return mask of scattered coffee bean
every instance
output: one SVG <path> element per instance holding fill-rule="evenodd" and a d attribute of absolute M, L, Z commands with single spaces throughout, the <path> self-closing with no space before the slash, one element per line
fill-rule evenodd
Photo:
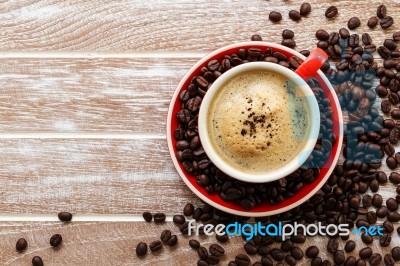
<path fill-rule="evenodd" d="M 316 257 L 312 259 L 311 262 L 311 266 L 322 266 L 323 261 L 322 260 L 320 257 Z"/>
<path fill-rule="evenodd" d="M 319 251 L 318 247 L 314 246 L 311 246 L 307 248 L 306 253 L 305 253 L 307 257 L 311 258 L 315 258 L 317 255 L 318 257 Z"/>
<path fill-rule="evenodd" d="M 65 222 L 70 222 L 72 219 L 72 214 L 69 212 L 59 212 L 58 215 L 59 220 Z"/>
<path fill-rule="evenodd" d="M 363 243 L 367 244 L 371 244 L 373 242 L 373 238 L 370 234 L 364 233 L 361 235 L 362 242 L 363 240 Z"/>
<path fill-rule="evenodd" d="M 385 17 L 387 13 L 387 9 L 385 5 L 383 4 L 381 5 L 379 5 L 377 9 L 377 14 L 378 18 L 382 19 L 383 18 Z"/>
<path fill-rule="evenodd" d="M 386 254 L 384 257 L 384 262 L 385 266 L 393 266 L 395 265 L 395 261 L 392 256 L 391 254 Z"/>
<path fill-rule="evenodd" d="M 258 250 L 258 248 L 253 243 L 249 242 L 247 242 L 244 246 L 244 248 L 247 254 L 252 255 L 256 254 Z"/>
<path fill-rule="evenodd" d="M 397 47 L 397 45 L 395 41 L 391 39 L 385 39 L 383 45 L 387 48 L 392 51 L 396 49 Z"/>
<path fill-rule="evenodd" d="M 200 244 L 197 240 L 193 240 L 193 239 L 189 241 L 189 246 L 194 249 L 198 249 L 201 245 Z"/>
<path fill-rule="evenodd" d="M 277 261 L 282 261 L 284 258 L 284 254 L 282 250 L 276 248 L 272 248 L 274 249 L 271 249 L 270 254 L 273 259 Z"/>
<path fill-rule="evenodd" d="M 396 261 L 400 261 L 400 247 L 396 246 L 397 247 L 393 247 L 391 251 L 391 254 L 394 260 Z"/>
<path fill-rule="evenodd" d="M 387 214 L 387 219 L 391 222 L 399 222 L 400 220 L 400 214 L 396 211 L 392 211 Z"/>
<path fill-rule="evenodd" d="M 338 8 L 335 6 L 330 6 L 330 8 L 329 6 L 325 12 L 326 19 L 327 18 L 334 18 L 338 13 Z"/>
<path fill-rule="evenodd" d="M 281 43 L 281 45 L 291 48 L 297 47 L 296 46 L 296 42 L 292 39 L 283 39 Z"/>
<path fill-rule="evenodd" d="M 392 156 L 390 156 L 386 158 L 386 162 L 387 166 L 391 169 L 395 169 L 397 167 L 397 163 L 394 157 Z"/>
<path fill-rule="evenodd" d="M 62 236 L 59 234 L 55 234 L 51 236 L 50 241 L 50 245 L 53 247 L 57 247 L 61 245 L 62 241 Z"/>
<path fill-rule="evenodd" d="M 155 214 L 154 215 L 154 222 L 157 223 L 163 223 L 165 221 L 166 217 L 167 216 L 163 213 L 157 213 Z"/>
<path fill-rule="evenodd" d="M 219 262 L 219 258 L 215 256 L 211 255 L 209 255 L 207 259 L 208 264 L 211 265 L 217 265 Z"/>
<path fill-rule="evenodd" d="M 339 34 L 342 39 L 348 39 L 350 36 L 350 31 L 349 33 L 348 29 L 344 28 L 342 28 L 339 30 Z"/>
<path fill-rule="evenodd" d="M 294 258 L 297 260 L 301 260 L 302 259 L 304 255 L 302 250 L 298 247 L 296 246 L 291 249 L 291 254 L 293 257 Z"/>
<path fill-rule="evenodd" d="M 380 24 L 383 29 L 386 29 L 392 26 L 394 22 L 393 19 L 393 17 L 389 16 L 385 16 L 385 17 L 381 19 Z"/>
<path fill-rule="evenodd" d="M 312 8 L 311 9 L 311 4 L 307 2 L 306 2 L 302 3 L 302 4 L 300 8 L 300 12 L 301 16 L 306 16 L 310 13 Z"/>
<path fill-rule="evenodd" d="M 177 236 L 175 235 L 171 235 L 171 236 L 167 242 L 167 245 L 170 246 L 175 246 L 177 244 L 178 240 Z"/>
<path fill-rule="evenodd" d="M 198 255 L 200 259 L 207 260 L 209 254 L 208 253 L 207 249 L 204 247 L 199 247 L 197 250 Z"/>
<path fill-rule="evenodd" d="M 209 248 L 209 253 L 214 256 L 219 257 L 223 256 L 225 252 L 225 251 L 223 247 L 217 244 L 211 244 Z"/>
<path fill-rule="evenodd" d="M 400 31 L 396 31 L 398 32 L 394 32 L 392 36 L 393 40 L 397 42 L 399 42 L 400 40 Z"/>
<path fill-rule="evenodd" d="M 171 231 L 166 229 L 167 230 L 163 230 L 160 237 L 160 240 L 165 243 L 169 240 L 172 234 Z"/>
<path fill-rule="evenodd" d="M 35 266 L 43 266 L 44 264 L 42 258 L 38 256 L 34 256 L 32 259 L 32 265 Z"/>
<path fill-rule="evenodd" d="M 289 13 L 289 18 L 293 20 L 294 21 L 299 21 L 301 19 L 301 15 L 298 11 L 294 10 L 291 10 Z"/>
<path fill-rule="evenodd" d="M 275 23 L 280 21 L 282 18 L 282 17 L 281 13 L 274 11 L 272 11 L 271 13 L 270 11 L 269 18 L 272 22 L 276 22 Z"/>
<path fill-rule="evenodd" d="M 320 29 L 319 31 L 318 29 L 315 35 L 318 40 L 323 41 L 327 41 L 329 38 L 329 33 L 327 31 Z"/>
<path fill-rule="evenodd" d="M 392 222 L 388 221 L 385 221 L 383 224 L 384 232 L 387 233 L 392 233 L 394 231 L 394 227 Z"/>
<path fill-rule="evenodd" d="M 351 252 L 355 249 L 356 245 L 356 244 L 353 240 L 349 240 L 345 245 L 344 249 L 345 249 L 346 252 Z"/>
<path fill-rule="evenodd" d="M 251 40 L 254 41 L 262 41 L 262 37 L 260 35 L 256 34 L 254 34 L 253 36 L 252 34 Z"/>
<path fill-rule="evenodd" d="M 351 30 L 353 30 L 357 28 L 361 25 L 361 22 L 359 18 L 357 17 L 353 17 L 351 18 L 350 18 L 347 24 L 348 28 Z"/>
<path fill-rule="evenodd" d="M 183 214 L 186 216 L 192 216 L 194 211 L 194 207 L 191 203 L 187 203 L 184 208 L 183 210 Z"/>
<path fill-rule="evenodd" d="M 20 252 L 24 251 L 27 247 L 28 244 L 25 238 L 21 238 L 17 240 L 16 245 L 16 249 L 19 253 Z"/>
<path fill-rule="evenodd" d="M 151 222 L 153 218 L 153 215 L 149 212 L 143 212 L 142 217 L 143 215 L 144 220 L 147 222 Z"/>
<path fill-rule="evenodd" d="M 243 254 L 238 254 L 235 258 L 235 263 L 239 266 L 245 266 L 250 265 L 250 259 L 247 255 Z"/>
<path fill-rule="evenodd" d="M 390 245 L 391 240 L 391 236 L 388 234 L 386 233 L 379 238 L 379 242 L 381 246 L 382 247 L 386 247 Z"/>
<path fill-rule="evenodd" d="M 366 247 L 362 248 L 359 252 L 359 257 L 362 259 L 367 259 L 371 257 L 369 256 L 371 256 L 373 252 L 371 248 L 369 247 Z"/>
<path fill-rule="evenodd" d="M 294 33 L 293 31 L 289 29 L 285 29 L 284 31 L 283 29 L 282 35 L 283 39 L 290 39 L 294 38 Z"/>
<path fill-rule="evenodd" d="M 389 176 L 389 181 L 396 185 L 400 183 L 400 173 L 395 172 L 391 172 L 391 174 Z"/>
<path fill-rule="evenodd" d="M 209 266 L 209 264 L 206 260 L 200 259 L 199 261 L 198 259 L 197 266 Z"/>
<path fill-rule="evenodd" d="M 147 251 L 148 247 L 146 243 L 140 242 L 137 246 L 135 252 L 136 250 L 136 255 L 139 256 L 143 256 L 147 254 Z"/>
<path fill-rule="evenodd" d="M 345 261 L 345 255 L 343 251 L 341 250 L 337 250 L 334 254 L 333 259 L 334 257 L 334 261 L 336 265 L 340 265 L 344 263 Z"/>
<path fill-rule="evenodd" d="M 338 248 L 339 244 L 337 239 L 332 239 L 334 238 L 330 239 L 329 240 L 327 244 L 327 251 L 332 254 L 335 253 L 335 252 Z"/>
<path fill-rule="evenodd" d="M 364 33 L 363 35 L 362 33 L 362 42 L 366 45 L 370 45 L 372 43 L 372 39 L 368 33 Z"/>
<path fill-rule="evenodd" d="M 149 247 L 151 251 L 152 252 L 154 253 L 161 250 L 162 249 L 162 245 L 161 241 L 158 240 L 154 240 L 156 241 L 151 242 L 149 246 Z"/>
<path fill-rule="evenodd" d="M 382 257 L 379 253 L 375 253 L 373 254 L 372 254 L 369 260 L 370 265 L 373 266 L 379 265 L 382 261 Z"/>
<path fill-rule="evenodd" d="M 386 204 L 387 208 L 391 211 L 396 211 L 398 209 L 398 205 L 397 201 L 393 198 L 389 198 L 386 202 Z"/>
<path fill-rule="evenodd" d="M 186 221 L 185 217 L 182 215 L 174 215 L 173 218 L 173 222 L 177 224 L 181 224 L 180 225 L 185 223 Z"/>
<path fill-rule="evenodd" d="M 379 21 L 377 17 L 374 16 L 372 17 L 368 20 L 367 24 L 369 28 L 373 28 L 376 27 Z"/>

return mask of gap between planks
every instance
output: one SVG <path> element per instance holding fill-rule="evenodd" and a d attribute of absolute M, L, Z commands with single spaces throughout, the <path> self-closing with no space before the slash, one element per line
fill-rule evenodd
<path fill-rule="evenodd" d="M 63 132 L 14 132 L 10 133 L 4 132 L 0 132 L 0 139 L 125 139 L 129 140 L 140 139 L 166 139 L 166 135 L 163 133 L 147 132 L 149 133 L 125 133 L 121 132 L 111 133 L 85 133 Z"/>

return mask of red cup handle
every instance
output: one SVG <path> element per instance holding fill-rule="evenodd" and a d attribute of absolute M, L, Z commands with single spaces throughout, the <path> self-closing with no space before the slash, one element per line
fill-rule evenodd
<path fill-rule="evenodd" d="M 302 78 L 307 81 L 308 80 L 316 75 L 316 74 L 319 69 L 328 58 L 328 56 L 323 50 L 319 48 L 315 48 L 302 64 L 299 66 L 295 72 Z"/>

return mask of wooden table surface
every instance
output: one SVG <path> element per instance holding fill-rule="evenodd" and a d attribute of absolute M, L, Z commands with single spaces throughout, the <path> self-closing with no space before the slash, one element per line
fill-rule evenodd
<path fill-rule="evenodd" d="M 215 49 L 232 43 L 249 40 L 252 34 L 258 33 L 267 41 L 280 42 L 282 29 L 294 28 L 297 50 L 314 48 L 316 43 L 315 31 L 321 28 L 332 31 L 346 26 L 348 18 L 357 14 L 363 23 L 356 33 L 370 32 L 375 44 L 380 44 L 400 26 L 400 4 L 398 0 L 384 1 L 396 22 L 389 30 L 383 31 L 379 26 L 371 31 L 366 25 L 368 18 L 376 14 L 376 7 L 383 1 L 344 1 L 312 0 L 312 13 L 297 23 L 288 18 L 288 10 L 298 10 L 302 2 L 253 0 L 241 1 L 188 0 L 118 1 L 9 0 L 0 2 L 0 241 L 0 265 L 29 265 L 33 256 L 40 255 L 47 265 L 195 265 L 198 256 L 187 245 L 188 239 L 180 235 L 178 248 L 165 248 L 158 257 L 151 254 L 141 260 L 134 255 L 134 248 L 139 241 L 149 242 L 158 238 L 161 231 L 166 228 L 179 232 L 171 222 L 160 225 L 143 223 L 140 218 L 142 211 L 165 212 L 170 216 L 181 211 L 186 202 L 202 204 L 179 178 L 170 159 L 166 142 L 166 117 L 170 99 L 179 81 L 187 70 L 201 57 Z M 243 250 L 241 238 L 232 238 L 224 246 L 228 252 L 221 264 L 225 264 Z M 55 233 L 63 234 L 65 244 L 55 251 L 48 244 L 50 236 Z M 73 223 L 63 224 L 56 219 L 58 211 L 69 211 L 75 214 Z M 327 20 L 323 15 L 327 7 L 333 4 L 339 7 L 339 16 L 333 20 Z M 15 241 L 21 237 L 27 238 L 29 246 L 23 254 L 15 252 Z M 282 11 L 283 21 L 274 25 L 267 19 L 271 10 Z M 308 241 L 322 248 L 322 257 L 330 259 L 325 250 L 326 238 L 316 237 Z M 390 183 L 380 189 L 385 199 L 396 194 Z M 214 238 L 200 238 L 206 247 Z M 375 240 L 373 249 L 384 254 Z M 394 234 L 392 244 L 399 243 L 398 235 Z M 308 266 L 309 260 L 303 259 L 299 264 Z M 252 256 L 252 262 L 260 259 L 256 256 Z M 365 245 L 358 243 L 357 250 Z"/>

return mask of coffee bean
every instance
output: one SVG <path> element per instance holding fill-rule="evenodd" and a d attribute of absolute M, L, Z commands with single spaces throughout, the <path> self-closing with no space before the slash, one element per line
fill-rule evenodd
<path fill-rule="evenodd" d="M 327 41 L 320 41 L 317 43 L 317 47 L 323 50 L 324 50 L 328 49 L 329 45 Z"/>
<path fill-rule="evenodd" d="M 396 31 L 398 32 L 394 32 L 392 36 L 393 40 L 397 42 L 400 41 L 400 31 Z"/>
<path fill-rule="evenodd" d="M 387 233 L 392 233 L 394 231 L 394 227 L 392 222 L 388 221 L 385 221 L 383 224 L 384 232 Z"/>
<path fill-rule="evenodd" d="M 353 17 L 351 18 L 350 18 L 347 24 L 348 28 L 351 30 L 353 30 L 357 28 L 361 25 L 361 22 L 359 18 L 357 17 Z"/>
<path fill-rule="evenodd" d="M 154 222 L 157 223 L 163 223 L 165 221 L 166 217 L 167 216 L 163 213 L 157 213 L 155 214 L 154 215 Z"/>
<path fill-rule="evenodd" d="M 386 247 L 390 245 L 391 240 L 391 236 L 388 234 L 386 233 L 380 237 L 379 242 L 381 246 L 382 247 Z"/>
<path fill-rule="evenodd" d="M 293 266 L 297 264 L 296 260 L 293 256 L 289 255 L 287 255 L 286 257 L 285 255 L 285 259 L 284 257 L 286 263 L 290 266 Z"/>
<path fill-rule="evenodd" d="M 219 262 L 219 258 L 215 256 L 211 255 L 209 255 L 207 259 L 208 264 L 211 265 L 217 265 Z"/>
<path fill-rule="evenodd" d="M 389 198 L 386 202 L 386 204 L 387 208 L 391 211 L 396 211 L 398 209 L 398 205 L 397 201 L 393 198 Z"/>
<path fill-rule="evenodd" d="M 370 235 L 366 233 L 363 233 L 361 236 L 361 241 L 362 239 L 363 243 L 367 244 L 371 244 L 373 241 L 373 237 Z"/>
<path fill-rule="evenodd" d="M 391 39 L 385 39 L 383 45 L 387 48 L 392 51 L 396 49 L 397 48 L 397 44 Z"/>
<path fill-rule="evenodd" d="M 173 222 L 180 225 L 186 222 L 186 220 L 184 216 L 182 215 L 174 215 L 173 218 Z"/>
<path fill-rule="evenodd" d="M 149 212 L 145 211 L 147 212 L 143 212 L 142 217 L 143 215 L 144 220 L 147 222 L 151 222 L 152 218 L 153 220 L 153 215 Z"/>
<path fill-rule="evenodd" d="M 310 51 L 308 50 L 301 50 L 300 53 L 306 57 L 308 57 L 310 55 Z"/>
<path fill-rule="evenodd" d="M 270 254 L 271 248 L 269 246 L 263 245 L 264 246 L 260 246 L 257 251 L 258 254 L 262 256 L 266 256 L 266 255 Z"/>
<path fill-rule="evenodd" d="M 378 208 L 376 212 L 377 217 L 379 218 L 383 218 L 387 216 L 389 211 L 386 206 L 382 206 Z"/>
<path fill-rule="evenodd" d="M 378 18 L 382 18 L 381 19 L 385 17 L 387 13 L 387 9 L 385 5 L 383 4 L 382 4 L 378 6 L 377 10 L 377 14 Z"/>
<path fill-rule="evenodd" d="M 327 246 L 327 251 L 332 254 L 336 252 L 338 248 L 339 244 L 337 239 L 329 239 Z"/>
<path fill-rule="evenodd" d="M 198 255 L 200 259 L 207 260 L 209 254 L 208 253 L 207 249 L 204 247 L 199 247 L 197 250 Z"/>
<path fill-rule="evenodd" d="M 385 17 L 381 19 L 380 24 L 383 29 L 386 29 L 393 25 L 394 22 L 392 17 L 390 16 L 385 16 Z"/>
<path fill-rule="evenodd" d="M 289 18 L 293 20 L 294 21 L 299 21 L 301 19 L 301 15 L 298 11 L 294 10 L 290 10 L 292 11 L 289 11 Z"/>
<path fill-rule="evenodd" d="M 62 236 L 59 234 L 55 234 L 51 236 L 50 241 L 50 245 L 53 247 L 57 247 L 61 245 L 62 241 Z"/>
<path fill-rule="evenodd" d="M 146 243 L 140 242 L 137 246 L 135 251 L 137 256 L 142 256 L 146 255 L 148 247 Z"/>
<path fill-rule="evenodd" d="M 377 17 L 374 16 L 372 17 L 368 20 L 367 24 L 369 28 L 373 28 L 376 27 L 379 21 Z"/>
<path fill-rule="evenodd" d="M 194 211 L 194 207 L 191 203 L 187 203 L 184 208 L 183 210 L 183 214 L 186 216 L 192 216 Z"/>
<path fill-rule="evenodd" d="M 371 248 L 369 247 L 364 247 L 366 248 L 362 248 L 359 252 L 359 257 L 362 259 L 366 259 L 370 258 L 373 252 Z"/>
<path fill-rule="evenodd" d="M 294 37 L 294 33 L 293 31 L 289 29 L 285 29 L 284 31 L 283 29 L 282 35 L 283 39 L 293 39 Z"/>
<path fill-rule="evenodd" d="M 250 259 L 247 255 L 243 254 L 238 254 L 235 258 L 235 263 L 239 266 L 245 266 L 250 265 Z"/>
<path fill-rule="evenodd" d="M 256 246 L 252 243 L 251 242 L 247 242 L 244 246 L 244 248 L 247 254 L 252 255 L 256 254 L 258 250 Z"/>
<path fill-rule="evenodd" d="M 200 259 L 199 261 L 198 259 L 197 266 L 209 266 L 209 264 L 206 260 Z"/>
<path fill-rule="evenodd" d="M 189 241 L 189 246 L 194 249 L 197 249 L 201 246 L 200 243 L 196 240 L 193 239 Z"/>
<path fill-rule="evenodd" d="M 396 119 L 400 119 L 400 108 L 396 108 L 392 110 L 390 114 L 392 118 Z"/>
<path fill-rule="evenodd" d="M 21 238 L 17 240 L 16 245 L 16 247 L 15 245 L 17 251 L 20 252 L 24 251 L 27 247 L 28 244 L 26 240 L 27 239 Z"/>
<path fill-rule="evenodd" d="M 397 247 L 393 247 L 391 251 L 391 254 L 394 260 L 396 261 L 400 261 L 400 247 L 396 246 Z"/>
<path fill-rule="evenodd" d="M 386 254 L 384 257 L 384 262 L 385 266 L 393 266 L 395 265 L 395 261 L 392 256 L 391 254 Z"/>
<path fill-rule="evenodd" d="M 350 37 L 350 33 L 346 28 L 342 28 L 339 30 L 339 34 L 342 39 L 348 39 Z"/>
<path fill-rule="evenodd" d="M 59 212 L 58 215 L 59 220 L 64 222 L 68 222 L 72 220 L 72 214 L 68 212 Z"/>
<path fill-rule="evenodd" d="M 344 263 L 345 259 L 345 256 L 343 251 L 341 250 L 337 250 L 334 254 L 334 261 L 336 265 L 340 265 Z"/>
<path fill-rule="evenodd" d="M 369 260 L 370 265 L 373 266 L 379 265 L 382 261 L 382 257 L 379 253 L 375 253 L 373 254 L 372 254 Z"/>
<path fill-rule="evenodd" d="M 382 100 L 381 104 L 381 108 L 382 112 L 386 114 L 390 113 L 391 109 L 391 104 L 389 100 L 385 99 L 386 100 Z"/>
<path fill-rule="evenodd" d="M 395 169 L 397 167 L 397 163 L 394 157 L 392 156 L 388 156 L 386 159 L 386 163 L 389 168 L 391 169 Z"/>
<path fill-rule="evenodd" d="M 319 251 L 318 247 L 315 246 L 311 246 L 307 248 L 306 253 L 305 253 L 307 257 L 311 258 L 315 258 L 319 253 Z"/>
<path fill-rule="evenodd" d="M 387 219 L 392 222 L 396 222 L 400 221 L 400 214 L 396 211 L 392 211 L 387 214 Z"/>
<path fill-rule="evenodd" d="M 171 231 L 166 229 L 167 230 L 163 230 L 160 237 L 160 240 L 165 243 L 169 240 L 172 234 Z"/>
<path fill-rule="evenodd" d="M 387 91 L 386 87 L 382 86 L 383 85 L 379 85 L 376 87 L 376 91 L 378 95 L 382 98 L 387 96 L 388 95 L 388 91 Z"/>
<path fill-rule="evenodd" d="M 344 266 L 355 266 L 356 264 L 356 258 L 354 256 L 351 256 L 347 257 L 344 263 Z"/>
<path fill-rule="evenodd" d="M 350 241 L 346 241 L 348 242 L 346 243 L 344 248 L 346 252 L 351 252 L 355 249 L 356 245 L 356 243 L 352 240 L 348 240 Z"/>
<path fill-rule="evenodd" d="M 319 31 L 318 29 L 315 35 L 318 40 L 323 41 L 327 41 L 329 38 L 329 33 L 327 31 L 320 29 Z"/>
<path fill-rule="evenodd" d="M 252 34 L 251 40 L 254 41 L 262 41 L 262 37 L 260 35 L 256 34 L 254 34 L 253 36 Z"/>
<path fill-rule="evenodd" d="M 377 192 L 379 189 L 379 184 L 377 180 L 372 180 L 369 186 L 372 192 Z"/>
<path fill-rule="evenodd" d="M 294 48 L 296 46 L 296 42 L 292 39 L 283 39 L 281 43 L 281 45 L 291 48 Z"/>
<path fill-rule="evenodd" d="M 43 266 L 44 264 L 42 259 L 40 259 L 42 258 L 38 256 L 34 256 L 32 259 L 32 265 L 35 266 Z"/>
<path fill-rule="evenodd" d="M 223 247 L 217 244 L 211 244 L 209 248 L 209 253 L 214 256 L 219 257 L 224 255 L 225 251 Z"/>
<path fill-rule="evenodd" d="M 150 249 L 153 253 L 158 251 L 162 249 L 162 245 L 161 241 L 157 240 L 156 240 L 152 242 L 151 242 L 149 246 Z"/>
<path fill-rule="evenodd" d="M 389 176 L 389 181 L 396 185 L 400 183 L 400 173 L 395 172 L 391 172 L 391 174 Z"/>
<path fill-rule="evenodd" d="M 320 257 L 317 257 L 313 258 L 311 262 L 311 266 L 321 266 L 322 264 L 322 259 Z"/>
<path fill-rule="evenodd" d="M 291 249 L 291 254 L 296 260 L 300 260 L 302 259 L 304 255 L 302 250 L 299 247 L 295 246 Z"/>
<path fill-rule="evenodd" d="M 280 21 L 282 18 L 282 17 L 281 13 L 274 11 L 272 11 L 271 13 L 270 11 L 269 18 L 272 22 L 276 22 L 275 23 Z"/>
<path fill-rule="evenodd" d="M 277 261 L 282 261 L 284 258 L 284 254 L 282 250 L 276 248 L 272 248 L 274 249 L 271 249 L 270 253 L 271 257 Z"/>
<path fill-rule="evenodd" d="M 330 6 L 330 8 L 329 6 L 325 12 L 326 19 L 327 18 L 333 18 L 338 14 L 338 10 L 336 6 Z"/>
<path fill-rule="evenodd" d="M 300 12 L 301 16 L 307 16 L 311 11 L 311 7 L 310 3 L 306 2 L 302 3 L 302 4 L 300 8 Z"/>
<path fill-rule="evenodd" d="M 398 153 L 395 153 L 395 158 L 397 163 L 400 164 L 400 152 L 396 152 Z M 400 192 L 398 193 L 399 195 L 400 193 Z"/>
<path fill-rule="evenodd" d="M 190 111 L 186 109 L 184 109 L 180 110 L 177 114 L 177 118 L 180 123 L 185 124 L 189 123 L 191 119 L 190 115 Z"/>
<path fill-rule="evenodd" d="M 391 104 L 396 105 L 399 103 L 399 96 L 395 93 L 391 93 L 388 98 L 391 103 Z"/>
<path fill-rule="evenodd" d="M 364 33 L 363 35 L 362 33 L 362 42 L 366 45 L 370 45 L 372 43 L 372 39 L 368 33 Z"/>
<path fill-rule="evenodd" d="M 379 46 L 381 47 L 378 47 L 377 51 L 380 56 L 384 59 L 388 59 L 390 55 L 390 50 L 388 49 L 384 46 Z M 384 85 L 383 83 L 382 85 Z M 384 63 L 385 65 L 385 62 Z"/>

